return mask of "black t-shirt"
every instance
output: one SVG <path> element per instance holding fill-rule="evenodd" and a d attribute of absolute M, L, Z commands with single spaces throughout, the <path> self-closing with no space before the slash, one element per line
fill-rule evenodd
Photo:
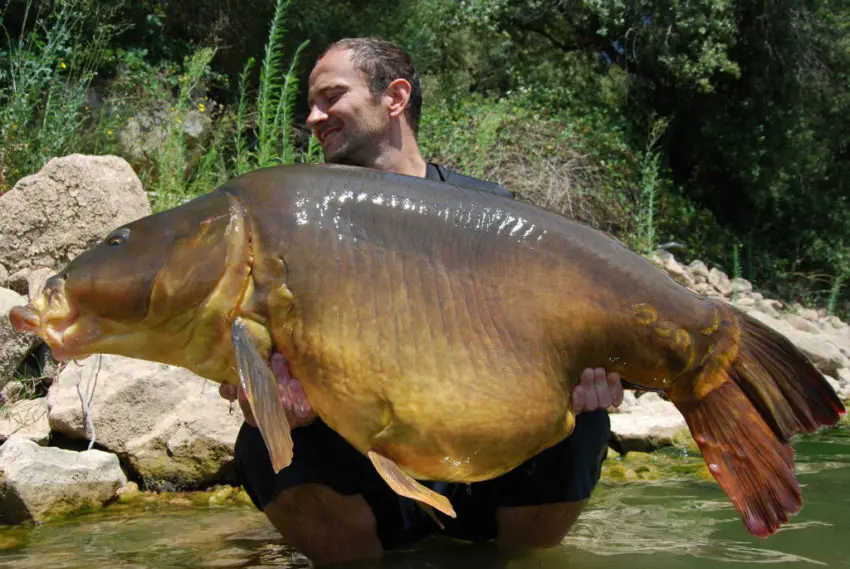
<path fill-rule="evenodd" d="M 433 181 L 438 181 L 461 187 L 484 191 L 513 198 L 513 194 L 504 187 L 496 183 L 483 180 L 465 175 L 447 168 L 443 166 L 429 162 L 427 165 L 426 178 Z"/>

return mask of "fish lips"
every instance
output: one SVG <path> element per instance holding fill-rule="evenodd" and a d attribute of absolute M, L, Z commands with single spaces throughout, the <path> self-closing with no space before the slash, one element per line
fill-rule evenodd
<path fill-rule="evenodd" d="M 13 328 L 20 333 L 31 333 L 42 339 L 50 348 L 54 358 L 58 361 L 66 361 L 73 358 L 68 349 L 74 334 L 68 332 L 74 329 L 78 318 L 78 312 L 61 287 L 55 288 L 47 288 L 35 299 L 25 306 L 14 306 L 9 313 L 9 320 Z"/>

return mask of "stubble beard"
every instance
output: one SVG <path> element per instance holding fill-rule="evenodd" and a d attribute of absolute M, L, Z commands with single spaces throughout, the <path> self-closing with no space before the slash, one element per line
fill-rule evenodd
<path fill-rule="evenodd" d="M 342 140 L 329 152 L 324 150 L 324 160 L 328 163 L 365 167 L 373 167 L 377 160 L 379 153 L 379 145 L 377 140 L 373 141 L 369 133 L 364 133 L 359 136 L 352 136 L 344 131 L 339 131 L 336 135 L 342 135 Z"/>

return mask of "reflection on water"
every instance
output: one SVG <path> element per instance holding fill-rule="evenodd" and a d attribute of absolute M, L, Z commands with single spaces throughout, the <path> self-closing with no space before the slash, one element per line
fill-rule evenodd
<path fill-rule="evenodd" d="M 445 540 L 429 540 L 385 559 L 379 566 L 395 569 L 516 569 L 580 567 L 584 569 L 651 569 L 734 567 L 768 564 L 786 569 L 808 567 L 850 567 L 850 492 L 846 489 L 850 474 L 850 428 L 845 427 L 805 438 L 796 443 L 799 476 L 804 496 L 804 510 L 776 535 L 764 541 L 747 534 L 734 508 L 714 484 L 686 475 L 662 482 L 602 483 L 594 496 L 590 506 L 560 548 L 510 557 L 488 546 L 473 546 Z M 123 508 L 32 528 L 10 528 L 0 531 L 0 568 L 36 569 L 94 568 L 151 569 L 226 568 L 307 568 L 311 564 L 295 551 L 282 545 L 264 517 L 249 506 L 211 507 L 171 506 Z"/>

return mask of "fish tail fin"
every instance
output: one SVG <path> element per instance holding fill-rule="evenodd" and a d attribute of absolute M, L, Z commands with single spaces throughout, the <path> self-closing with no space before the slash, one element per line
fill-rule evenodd
<path fill-rule="evenodd" d="M 733 503 L 747 528 L 756 537 L 769 537 L 802 508 L 802 501 L 799 484 L 794 474 L 794 452 L 788 442 L 795 433 L 816 431 L 821 426 L 834 425 L 844 411 L 843 405 L 823 377 L 800 351 L 783 336 L 752 318 L 736 310 L 717 305 L 718 312 L 723 315 L 719 337 L 711 358 L 707 359 L 691 384 L 684 388 L 674 388 L 668 393 L 683 415 L 714 477 Z"/>
<path fill-rule="evenodd" d="M 823 376 L 800 350 L 785 337 L 754 318 L 739 312 L 736 316 L 741 330 L 739 351 L 736 358 L 732 363 L 735 372 L 733 378 L 753 403 L 776 435 L 785 443 L 798 432 L 812 433 L 824 426 L 834 425 L 845 412 L 842 402 Z"/>

